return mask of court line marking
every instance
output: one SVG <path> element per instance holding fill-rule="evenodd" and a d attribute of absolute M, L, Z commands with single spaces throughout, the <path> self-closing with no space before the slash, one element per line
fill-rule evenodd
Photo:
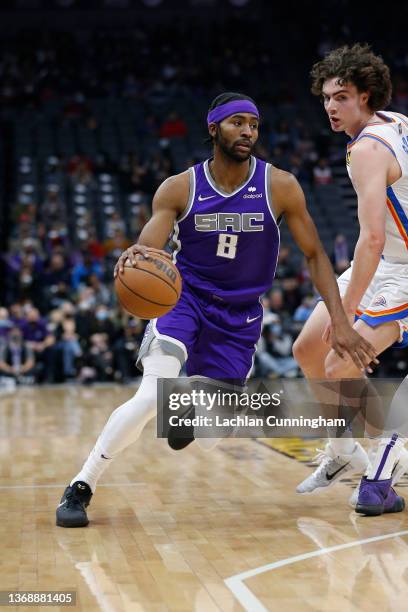
<path fill-rule="evenodd" d="M 8 490 L 31 489 L 45 489 L 64 488 L 67 486 L 67 482 L 62 484 L 50 484 L 16 485 L 0 485 L 0 490 Z M 98 484 L 98 488 L 101 487 L 132 487 L 143 486 L 146 484 L 143 482 L 131 482 L 129 483 L 110 483 Z"/>
<path fill-rule="evenodd" d="M 404 530 L 399 532 L 358 540 L 343 544 L 323 548 L 313 551 L 290 557 L 244 572 L 235 575 L 224 580 L 224 582 L 241 604 L 247 612 L 268 612 L 268 609 L 264 607 L 260 601 L 242 581 L 265 572 L 276 569 L 328 553 L 346 549 L 372 542 L 380 541 L 396 537 L 404 536 L 408 536 L 408 530 Z"/>

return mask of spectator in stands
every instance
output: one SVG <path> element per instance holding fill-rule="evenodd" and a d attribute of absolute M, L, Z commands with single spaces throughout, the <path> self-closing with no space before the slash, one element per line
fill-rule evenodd
<path fill-rule="evenodd" d="M 130 233 L 134 242 L 140 233 L 142 229 L 147 222 L 149 218 L 149 213 L 147 203 L 143 197 L 137 198 L 133 197 L 137 194 L 131 194 L 132 202 L 137 202 L 136 204 L 132 205 L 129 226 L 130 224 Z"/>
<path fill-rule="evenodd" d="M 88 250 L 94 260 L 99 260 L 103 259 L 105 253 L 103 245 L 99 240 L 97 235 L 96 228 L 93 226 L 87 229 L 88 236 L 87 240 L 84 246 L 84 250 Z"/>
<path fill-rule="evenodd" d="M 285 329 L 289 329 L 291 327 L 292 319 L 293 305 L 286 302 L 285 293 L 282 288 L 279 284 L 272 286 L 272 289 L 268 292 L 270 311 L 279 316 L 282 323 Z"/>
<path fill-rule="evenodd" d="M 112 381 L 114 376 L 113 359 L 113 353 L 110 349 L 108 335 L 103 333 L 94 333 L 90 338 L 90 346 L 84 358 L 85 365 L 81 372 L 83 382 L 103 382 Z"/>
<path fill-rule="evenodd" d="M 286 278 L 290 278 L 296 276 L 296 271 L 291 258 L 291 248 L 285 245 L 281 245 L 279 253 L 277 265 L 275 275 L 275 279 L 280 280 Z"/>
<path fill-rule="evenodd" d="M 9 314 L 7 308 L 4 307 L 0 307 L 0 342 L 5 340 L 13 326 L 13 324 L 10 318 L 9 319 Z"/>
<path fill-rule="evenodd" d="M 338 234 L 335 239 L 333 252 L 331 260 L 335 270 L 336 274 L 342 274 L 350 265 L 349 252 L 348 245 L 346 237 L 342 234 Z"/>
<path fill-rule="evenodd" d="M 279 123 L 276 131 L 274 134 L 274 141 L 271 146 L 279 146 L 281 149 L 286 150 L 293 149 L 295 144 L 294 140 L 294 135 L 290 129 L 289 122 L 285 119 L 281 119 Z"/>
<path fill-rule="evenodd" d="M 106 234 L 109 238 L 113 238 L 117 231 L 124 233 L 126 228 L 125 223 L 118 211 L 112 209 L 112 211 L 107 218 L 105 222 Z"/>
<path fill-rule="evenodd" d="M 113 231 L 113 235 L 105 241 L 104 245 L 105 253 L 106 255 L 115 260 L 119 257 L 121 253 L 129 247 L 133 243 L 126 236 L 123 230 L 118 228 Z"/>
<path fill-rule="evenodd" d="M 55 341 L 55 336 L 51 333 L 48 330 L 46 321 L 41 318 L 40 313 L 36 307 L 31 307 L 27 310 L 26 321 L 22 328 L 23 337 L 26 342 L 28 347 L 33 351 L 35 357 L 38 379 L 48 382 L 54 382 L 55 378 L 55 353 L 54 349 Z"/>
<path fill-rule="evenodd" d="M 60 193 L 60 189 L 59 185 L 55 183 L 48 184 L 48 185 L 45 197 L 40 210 L 40 218 L 49 230 L 53 224 L 64 223 L 66 222 L 66 207 Z"/>
<path fill-rule="evenodd" d="M 124 159 L 121 168 L 121 181 L 125 192 L 131 193 L 129 192 L 140 191 L 146 193 L 152 193 L 154 189 L 154 179 L 149 165 L 146 159 L 142 161 L 135 153 L 130 153 L 127 159 Z"/>
<path fill-rule="evenodd" d="M 291 253 L 290 248 L 286 246 L 282 246 L 279 254 L 275 277 L 279 282 L 279 288 L 275 287 L 276 291 L 272 291 L 276 303 L 280 302 L 280 296 L 278 300 L 278 295 L 282 293 L 282 304 L 284 304 L 286 311 L 293 313 L 300 301 L 300 293 L 298 277 L 295 267 L 291 259 Z"/>
<path fill-rule="evenodd" d="M 263 341 L 258 347 L 257 358 L 260 377 L 265 376 L 275 378 L 279 376 L 288 377 L 296 377 L 298 373 L 298 367 L 296 362 L 292 355 L 293 337 L 289 333 L 284 331 L 282 325 L 280 318 L 276 317 L 275 322 L 269 325 L 265 325 L 262 333 Z"/>
<path fill-rule="evenodd" d="M 293 318 L 294 322 L 298 322 L 299 323 L 304 324 L 311 314 L 316 304 L 316 299 L 311 295 L 307 295 L 309 296 L 304 297 L 300 305 L 296 309 Z"/>
<path fill-rule="evenodd" d="M 67 171 L 69 175 L 73 178 L 77 177 L 77 173 L 92 177 L 93 173 L 93 163 L 91 159 L 83 155 L 74 155 L 69 161 L 67 167 Z"/>
<path fill-rule="evenodd" d="M 140 372 L 136 367 L 136 360 L 144 332 L 144 326 L 141 320 L 133 318 L 129 318 L 128 322 L 124 325 L 122 334 L 116 341 L 114 345 L 114 357 L 116 366 L 122 382 L 126 383 L 140 376 Z"/>
<path fill-rule="evenodd" d="M 104 304 L 100 304 L 102 305 L 97 306 L 91 317 L 89 327 L 89 335 L 97 334 L 101 334 L 106 335 L 110 343 L 113 342 L 116 332 L 115 326 L 111 318 L 111 312 Z"/>
<path fill-rule="evenodd" d="M 15 289 L 15 299 L 23 301 L 28 300 L 33 301 L 38 298 L 36 276 L 33 263 L 28 259 L 24 259 L 22 263 L 16 282 Z"/>
<path fill-rule="evenodd" d="M 326 158 L 320 158 L 317 163 L 313 169 L 313 177 L 315 185 L 320 185 L 327 184 L 331 183 L 333 179 L 332 175 L 332 171 Z"/>
<path fill-rule="evenodd" d="M 89 278 L 89 286 L 93 289 L 93 293 L 95 300 L 95 305 L 98 306 L 100 305 L 111 306 L 113 302 L 113 293 L 106 284 L 102 283 L 101 279 L 95 274 L 91 274 Z"/>
<path fill-rule="evenodd" d="M 9 309 L 10 315 L 10 319 L 13 325 L 17 327 L 22 330 L 26 322 L 25 314 L 23 308 L 22 304 L 20 302 L 16 302 L 11 304 Z"/>
<path fill-rule="evenodd" d="M 62 319 L 62 321 L 57 331 L 57 340 L 56 349 L 59 353 L 61 357 L 62 367 L 62 380 L 72 379 L 76 377 L 78 370 L 78 358 L 82 356 L 82 350 L 79 341 L 79 337 L 77 333 L 75 320 L 72 316 L 68 315 Z"/>
<path fill-rule="evenodd" d="M 94 312 L 96 300 L 93 288 L 85 286 L 80 289 L 77 302 L 77 307 L 74 311 L 77 333 L 82 340 L 88 341 L 90 334 L 91 326 L 95 317 Z"/>
<path fill-rule="evenodd" d="M 289 171 L 296 176 L 299 182 L 310 182 L 310 172 L 306 166 L 303 159 L 297 154 L 295 153 L 290 156 L 290 160 Z"/>
<path fill-rule="evenodd" d="M 93 259 L 90 253 L 87 251 L 82 254 L 82 262 L 77 263 L 74 267 L 72 271 L 71 285 L 74 290 L 78 290 L 80 284 L 86 283 L 89 279 L 92 274 L 96 274 L 101 280 L 103 276 L 103 270 L 101 264 Z"/>
<path fill-rule="evenodd" d="M 10 329 L 9 334 L 5 342 L 0 345 L 0 375 L 14 379 L 18 383 L 31 383 L 35 381 L 35 359 L 34 354 L 28 343 L 24 341 L 21 329 L 15 326 Z"/>
<path fill-rule="evenodd" d="M 179 117 L 177 113 L 173 110 L 168 116 L 161 126 L 159 132 L 160 138 L 166 138 L 170 139 L 175 137 L 184 138 L 187 134 L 187 126 L 184 120 Z"/>
<path fill-rule="evenodd" d="M 63 285 L 69 288 L 71 278 L 68 264 L 63 253 L 55 249 L 52 253 L 39 279 L 39 281 L 42 287 L 47 293 L 49 295 L 56 293 L 57 289 Z"/>
<path fill-rule="evenodd" d="M 92 167 L 87 159 L 80 158 L 80 160 L 74 171 L 72 173 L 72 180 L 73 184 L 78 185 L 83 185 L 89 188 L 95 186 L 94 175 L 93 177 Z"/>

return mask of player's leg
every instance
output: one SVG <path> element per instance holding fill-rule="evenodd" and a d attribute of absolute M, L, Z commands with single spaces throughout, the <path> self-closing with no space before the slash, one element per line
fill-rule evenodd
<path fill-rule="evenodd" d="M 377 356 L 397 341 L 400 335 L 400 329 L 398 321 L 392 321 L 386 322 L 374 327 L 368 324 L 363 320 L 359 319 L 353 326 L 356 331 L 373 345 L 376 350 Z M 331 349 L 328 354 L 325 361 L 325 376 L 330 379 L 355 378 L 359 378 L 363 375 L 348 355 L 342 359 Z"/>
<path fill-rule="evenodd" d="M 323 332 L 329 319 L 329 315 L 325 305 L 321 301 L 312 314 L 294 345 L 294 356 L 300 363 L 314 395 L 321 405 L 321 410 L 329 417 L 337 416 L 333 411 L 333 406 L 340 406 L 340 401 L 338 385 L 335 380 L 331 385 L 326 377 L 325 363 L 331 347 L 321 340 Z M 328 431 L 329 440 L 324 450 L 318 453 L 319 466 L 311 475 L 297 486 L 297 493 L 312 493 L 323 490 L 332 485 L 342 478 L 345 472 L 353 470 L 363 472 L 368 464 L 368 457 L 362 446 L 354 441 L 349 430 L 345 430 L 341 437 L 337 437 L 337 431 Z M 340 294 L 344 295 L 350 281 L 352 270 L 350 266 L 337 280 Z M 361 308 L 370 303 L 374 288 L 371 284 L 362 300 Z"/>
<path fill-rule="evenodd" d="M 151 321 L 146 330 L 137 362 L 143 365 L 144 376 L 136 395 L 113 412 L 83 467 L 66 490 L 57 511 L 57 524 L 61 526 L 84 526 L 88 522 L 85 510 L 95 489 L 97 481 L 114 458 L 123 450 L 138 438 L 145 424 L 155 416 L 157 408 L 157 378 L 176 378 L 195 340 L 199 326 L 199 320 L 194 299 L 187 289 L 184 289 L 179 301 L 174 309 L 159 319 Z"/>
<path fill-rule="evenodd" d="M 247 307 L 232 306 L 211 300 L 201 299 L 200 306 L 201 322 L 200 333 L 194 346 L 189 354 L 189 358 L 186 364 L 187 376 L 194 377 L 193 388 L 198 391 L 203 390 L 216 393 L 220 390 L 227 393 L 241 391 L 253 367 L 254 356 L 262 325 L 262 308 L 258 301 Z M 168 439 L 171 447 L 176 450 L 181 450 L 196 439 L 200 447 L 208 450 L 214 447 L 218 440 L 231 435 L 231 429 L 217 427 L 210 434 L 207 427 L 204 431 L 207 437 L 199 439 L 203 429 L 197 426 L 170 427 Z M 197 408 L 188 408 L 188 416 L 192 417 L 198 414 L 208 414 L 207 410 L 208 406 L 205 400 Z M 214 422 L 218 409 L 220 417 L 225 415 L 224 406 L 211 405 L 211 414 Z"/>
<path fill-rule="evenodd" d="M 331 389 L 329 385 L 321 383 L 326 378 L 325 361 L 331 349 L 322 339 L 323 332 L 330 318 L 324 302 L 319 302 L 303 328 L 293 347 L 293 353 L 310 385 L 312 392 L 320 403 L 323 411 L 326 405 L 333 406 L 338 404 L 338 395 L 335 389 Z M 312 474 L 298 485 L 297 492 L 308 494 L 318 492 L 325 488 L 334 484 L 343 476 L 344 472 L 352 468 L 358 471 L 364 471 L 368 460 L 364 449 L 351 438 L 348 432 L 345 432 L 344 437 L 338 439 L 334 438 L 326 445 L 325 450 L 318 454 L 319 466 Z M 340 460 L 338 456 L 340 451 L 347 457 L 347 461 Z M 330 416 L 334 416 L 331 409 Z"/>
<path fill-rule="evenodd" d="M 385 423 L 379 423 L 380 432 L 368 430 L 369 435 L 374 436 L 375 446 L 372 451 L 369 464 L 359 486 L 350 500 L 350 504 L 355 508 L 357 513 L 369 516 L 377 516 L 384 513 L 399 512 L 405 508 L 405 500 L 395 492 L 393 487 L 403 475 L 408 466 L 408 453 L 405 447 L 407 440 L 407 430 L 398 426 L 405 423 L 404 414 L 406 410 L 406 385 L 404 380 L 393 398 L 388 415 L 385 416 Z M 389 333 L 392 340 L 390 345 L 399 339 L 401 326 L 399 321 L 393 321 L 372 329 L 380 329 L 390 325 Z M 385 344 L 387 336 L 386 330 L 383 329 L 383 338 Z M 376 336 L 372 332 L 367 335 Z"/>
<path fill-rule="evenodd" d="M 57 525 L 65 527 L 81 527 L 89 524 L 85 509 L 89 503 L 98 481 L 113 459 L 117 456 L 128 446 L 137 440 L 146 423 L 156 415 L 157 405 L 157 378 L 174 378 L 178 376 L 181 366 L 179 359 L 164 352 L 157 340 L 154 340 L 143 360 L 144 374 L 140 385 L 135 395 L 115 410 L 111 415 L 91 452 L 80 471 L 73 479 L 65 491 L 57 510 Z"/>
<path fill-rule="evenodd" d="M 334 485 L 347 474 L 349 476 L 353 473 L 364 473 L 369 466 L 369 462 L 367 454 L 359 443 L 355 441 L 350 432 L 346 432 L 341 438 L 335 437 L 334 433 L 330 436 L 330 440 L 323 451 L 319 454 L 320 465 L 311 475 L 298 485 L 297 492 L 303 494 L 316 493 Z M 340 379 L 355 379 L 355 382 L 349 380 L 342 385 L 342 396 L 337 399 L 338 403 L 345 403 L 352 408 L 358 408 L 361 394 L 356 389 L 359 380 L 361 380 L 361 390 L 369 384 L 363 377 L 361 372 L 348 357 L 342 359 L 331 349 L 328 353 L 325 362 L 325 374 L 333 383 L 335 388 Z M 397 340 L 399 335 L 399 328 L 396 322 L 386 323 L 375 328 L 362 321 L 358 320 L 353 327 L 374 346 L 378 355 Z M 371 394 L 373 402 L 379 400 L 374 390 Z M 317 388 L 316 396 L 319 396 L 319 383 L 314 383 Z M 358 405 L 353 405 L 356 401 L 358 401 Z"/>
<path fill-rule="evenodd" d="M 407 463 L 407 453 L 405 449 L 406 438 L 394 433 L 390 436 L 381 436 L 384 423 L 378 423 L 375 430 L 370 430 L 369 419 L 367 419 L 367 432 L 369 436 L 378 437 L 378 449 L 373 449 L 371 460 L 367 466 L 365 475 L 360 483 L 356 505 L 356 512 L 368 515 L 378 515 L 386 512 L 399 512 L 406 506 L 402 497 L 398 496 L 392 488 L 393 469 L 398 461 L 400 468 Z M 381 354 L 385 349 L 397 342 L 400 336 L 400 326 L 398 321 L 389 321 L 374 327 L 359 319 L 354 325 L 355 329 L 375 347 L 377 355 Z M 342 360 L 331 350 L 326 360 L 326 373 L 329 378 L 356 378 L 361 375 L 351 360 L 347 358 Z M 375 401 L 381 403 L 381 399 L 373 394 L 371 398 L 370 412 L 376 411 Z M 382 405 L 377 412 L 381 412 Z"/>
<path fill-rule="evenodd" d="M 293 355 L 307 379 L 325 379 L 325 360 L 331 348 L 322 340 L 322 336 L 330 317 L 326 306 L 324 302 L 320 301 L 306 322 L 301 332 L 293 345 Z"/>

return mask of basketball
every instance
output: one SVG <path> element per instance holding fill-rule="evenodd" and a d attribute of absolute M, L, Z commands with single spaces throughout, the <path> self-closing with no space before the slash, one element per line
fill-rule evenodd
<path fill-rule="evenodd" d="M 141 319 L 151 319 L 162 316 L 171 310 L 176 304 L 181 294 L 182 282 L 180 274 L 175 265 L 165 257 L 155 254 L 150 259 L 146 259 L 141 255 L 137 255 L 137 268 L 133 267 L 126 261 L 124 272 L 118 274 L 115 280 L 115 288 L 117 296 L 123 308 L 132 315 Z"/>

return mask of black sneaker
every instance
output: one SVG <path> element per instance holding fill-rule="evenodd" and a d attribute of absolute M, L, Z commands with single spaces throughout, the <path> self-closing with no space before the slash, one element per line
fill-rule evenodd
<path fill-rule="evenodd" d="M 194 426 L 187 426 L 183 424 L 182 426 L 174 426 L 170 425 L 168 431 L 167 437 L 169 446 L 174 450 L 181 450 L 183 449 L 195 440 L 194 433 Z M 195 407 L 189 407 L 187 411 L 181 416 L 184 418 L 195 418 Z"/>
<path fill-rule="evenodd" d="M 92 491 L 87 483 L 80 481 L 75 481 L 73 485 L 66 488 L 56 511 L 56 525 L 58 526 L 70 528 L 87 526 L 89 522 L 85 508 L 89 505 L 92 495 Z"/>

